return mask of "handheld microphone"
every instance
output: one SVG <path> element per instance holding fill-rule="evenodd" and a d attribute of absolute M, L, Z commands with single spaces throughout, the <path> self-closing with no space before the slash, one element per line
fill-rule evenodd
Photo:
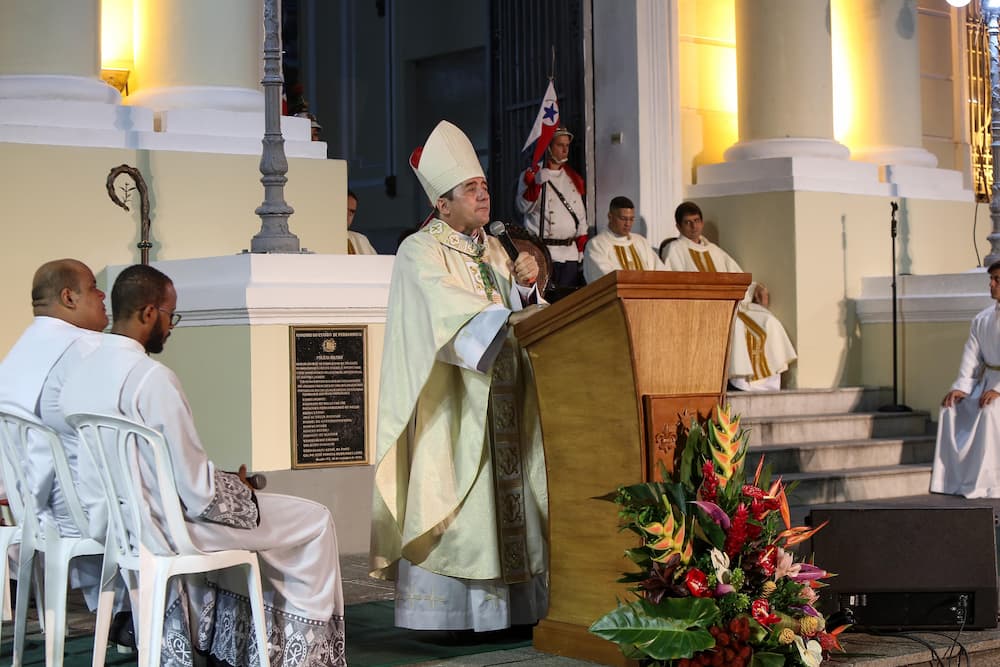
<path fill-rule="evenodd" d="M 267 484 L 266 476 L 261 473 L 248 474 L 246 478 L 251 487 L 256 490 L 263 490 Z"/>
<path fill-rule="evenodd" d="M 516 261 L 517 257 L 520 253 L 510 237 L 507 231 L 505 223 L 501 221 L 493 221 L 488 226 L 488 232 L 500 241 L 511 260 Z"/>

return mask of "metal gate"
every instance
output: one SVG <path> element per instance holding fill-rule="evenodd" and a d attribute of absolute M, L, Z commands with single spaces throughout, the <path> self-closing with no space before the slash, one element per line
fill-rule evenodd
<path fill-rule="evenodd" d="M 551 71 L 559 103 L 561 122 L 575 135 L 568 163 L 587 180 L 586 159 L 587 134 L 586 53 L 590 40 L 586 35 L 589 19 L 589 0 L 490 0 L 490 161 L 491 205 L 493 219 L 520 221 L 514 202 L 519 173 L 529 166 L 531 148 L 522 153 L 521 148 L 534 122 Z"/>

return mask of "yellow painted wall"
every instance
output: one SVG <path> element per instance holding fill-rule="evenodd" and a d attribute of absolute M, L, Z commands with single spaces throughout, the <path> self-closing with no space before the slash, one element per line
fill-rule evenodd
<path fill-rule="evenodd" d="M 941 400 L 957 377 L 961 353 L 969 334 L 970 322 L 914 322 L 900 324 L 898 340 L 900 401 L 915 409 L 929 411 L 935 419 Z M 861 358 L 861 382 L 866 385 L 892 386 L 892 328 L 890 323 L 861 325 L 860 331 L 863 342 Z"/>
<path fill-rule="evenodd" d="M 138 261 L 139 219 L 137 196 L 133 195 L 132 213 L 113 205 L 104 187 L 109 169 L 125 162 L 140 169 L 147 183 L 151 202 L 152 260 L 162 260 L 223 255 L 242 252 L 261 225 L 254 211 L 263 199 L 258 156 L 0 143 L 0 182 L 4 183 L 3 260 L 0 267 L 0 307 L 5 314 L 0 326 L 0 354 L 4 354 L 30 320 L 30 283 L 33 272 L 43 261 L 66 256 L 80 259 L 99 272 L 104 266 Z M 290 159 L 286 199 L 296 211 L 290 219 L 290 227 L 307 249 L 325 254 L 346 252 L 346 163 L 341 160 Z"/>
<path fill-rule="evenodd" d="M 790 386 L 821 387 L 855 385 L 865 380 L 862 339 L 851 300 L 861 295 L 862 277 L 890 274 L 889 199 L 880 197 L 806 192 L 785 192 L 698 199 L 706 218 L 706 235 L 732 254 L 742 267 L 770 287 L 772 312 L 782 321 L 800 356 L 785 380 Z M 962 272 L 975 267 L 972 240 L 973 203 L 921 200 L 901 200 L 897 254 L 900 273 L 938 274 Z M 980 211 L 980 237 L 987 230 Z M 979 242 L 980 254 L 988 249 L 982 238 Z"/>

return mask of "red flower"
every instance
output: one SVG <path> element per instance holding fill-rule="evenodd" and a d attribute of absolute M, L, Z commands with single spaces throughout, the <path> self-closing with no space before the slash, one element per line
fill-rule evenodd
<path fill-rule="evenodd" d="M 718 478 L 715 472 L 712 462 L 706 461 L 702 468 L 703 480 L 701 485 L 700 494 L 701 499 L 706 500 L 711 502 L 715 502 L 717 495 L 717 490 L 719 483 Z"/>
<path fill-rule="evenodd" d="M 751 605 L 751 616 L 762 625 L 769 626 L 774 624 L 780 621 L 780 617 L 771 613 L 768 600 L 762 598 L 754 601 Z"/>
<path fill-rule="evenodd" d="M 747 531 L 748 511 L 746 506 L 741 503 L 737 509 L 733 517 L 732 522 L 725 541 L 724 550 L 730 558 L 735 558 L 742 548 L 747 539 Z"/>
<path fill-rule="evenodd" d="M 742 495 L 757 500 L 762 499 L 765 495 L 763 490 L 756 486 L 751 484 L 744 484 L 741 490 Z"/>
<path fill-rule="evenodd" d="M 776 568 L 777 550 L 776 546 L 771 545 L 759 553 L 756 561 L 756 565 L 765 575 L 769 577 L 774 574 Z"/>
<path fill-rule="evenodd" d="M 707 578 L 704 572 L 696 568 L 691 568 L 686 573 L 684 579 L 684 583 L 693 596 L 698 597 L 712 597 L 712 593 L 709 589 L 707 583 Z"/>

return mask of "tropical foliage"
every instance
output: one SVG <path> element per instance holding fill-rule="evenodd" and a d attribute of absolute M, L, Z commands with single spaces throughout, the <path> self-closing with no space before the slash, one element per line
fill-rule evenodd
<path fill-rule="evenodd" d="M 621 645 L 624 655 L 650 664 L 677 667 L 708 665 L 767 667 L 794 665 L 817 667 L 828 652 L 840 648 L 837 637 L 845 628 L 827 629 L 823 615 L 814 607 L 822 579 L 832 575 L 814 564 L 795 558 L 794 549 L 823 527 L 792 527 L 785 485 L 760 464 L 749 482 L 744 470 L 749 435 L 727 409 L 716 408 L 715 419 L 702 424 L 692 420 L 677 469 L 676 481 L 653 482 L 622 487 L 608 497 L 618 503 L 621 526 L 639 536 L 639 545 L 625 554 L 640 570 L 626 573 L 620 581 L 630 583 L 637 599 L 626 601 L 591 625 L 590 632 Z"/>

